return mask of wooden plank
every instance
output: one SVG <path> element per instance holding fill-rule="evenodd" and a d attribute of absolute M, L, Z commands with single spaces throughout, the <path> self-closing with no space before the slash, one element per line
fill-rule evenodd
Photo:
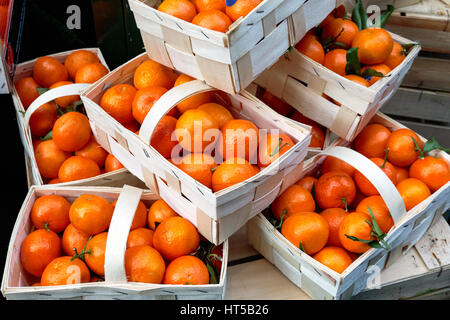
<path fill-rule="evenodd" d="M 421 56 L 416 58 L 410 70 L 405 77 L 402 83 L 402 87 L 409 87 L 428 90 L 450 92 L 450 59 L 444 59 L 425 57 Z M 450 39 L 450 33 L 446 36 Z"/>
<path fill-rule="evenodd" d="M 380 111 L 386 114 L 392 115 L 395 119 L 395 116 L 402 116 L 425 120 L 430 120 L 450 123 L 450 93 L 440 93 L 429 91 L 404 88 L 400 88 L 392 98 L 382 107 Z"/>
<path fill-rule="evenodd" d="M 232 262 L 258 255 L 260 254 L 248 243 L 247 238 L 247 234 L 246 225 L 240 229 L 234 234 L 230 237 L 229 242 L 230 247 L 229 262 Z"/>

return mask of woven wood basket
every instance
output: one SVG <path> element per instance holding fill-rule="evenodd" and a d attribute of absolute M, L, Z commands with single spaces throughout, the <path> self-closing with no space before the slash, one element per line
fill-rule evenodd
<path fill-rule="evenodd" d="M 385 239 L 391 250 L 377 249 L 371 249 L 360 256 L 341 274 L 330 269 L 317 261 L 293 245 L 261 214 L 249 221 L 247 225 L 247 232 L 249 241 L 253 247 L 278 268 L 282 273 L 314 299 L 345 299 L 357 294 L 375 279 L 379 272 L 391 264 L 400 255 L 407 252 L 423 235 L 430 226 L 444 213 L 450 208 L 450 182 L 443 186 L 424 201 L 407 212 L 402 199 L 392 182 L 369 160 L 360 154 L 350 149 L 343 147 L 332 147 L 315 157 L 305 162 L 304 175 L 316 171 L 327 155 L 331 155 L 348 162 L 367 177 L 377 189 L 385 201 L 395 222 L 394 227 L 390 230 Z M 384 125 L 393 131 L 405 127 L 379 112 L 371 121 Z M 450 166 L 450 157 L 447 153 L 434 150 L 431 154 L 443 158 Z M 427 141 L 421 137 L 422 141 Z"/>
<path fill-rule="evenodd" d="M 276 62 L 281 55 L 292 45 L 299 41 L 305 33 L 322 21 L 333 9 L 336 4 L 336 0 L 264 0 L 251 12 L 245 17 L 234 22 L 226 34 L 201 27 L 169 15 L 156 9 L 162 1 L 142 0 L 129 0 L 129 4 L 141 33 L 145 47 L 151 59 L 205 82 L 213 87 L 229 93 L 237 93 L 244 89 L 254 80 L 256 76 Z"/>
<path fill-rule="evenodd" d="M 128 282 L 125 274 L 124 259 L 128 234 L 138 202 L 142 200 L 148 207 L 160 197 L 151 192 L 126 185 L 122 188 L 98 187 L 48 186 L 32 186 L 25 199 L 16 221 L 10 242 L 3 277 L 1 290 L 4 297 L 11 299 L 27 300 L 56 299 L 135 300 L 171 300 L 178 299 L 187 300 L 208 299 L 223 299 L 225 291 L 228 251 L 228 241 L 224 243 L 221 275 L 218 284 L 202 285 L 169 285 Z M 38 197 L 51 194 L 55 194 L 65 197 L 70 203 L 83 194 L 93 194 L 103 197 L 111 202 L 118 199 L 108 233 L 105 257 L 105 281 L 57 286 L 31 286 L 29 278 L 22 268 L 20 260 L 20 247 L 25 237 L 29 234 L 32 225 L 30 220 L 31 208 Z"/>

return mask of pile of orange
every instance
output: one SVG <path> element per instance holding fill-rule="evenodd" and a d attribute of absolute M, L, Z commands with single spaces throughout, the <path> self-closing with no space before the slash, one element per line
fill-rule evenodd
<path fill-rule="evenodd" d="M 38 168 L 41 175 L 46 183 L 59 183 L 79 180 L 96 176 L 104 172 L 109 172 L 123 167 L 113 156 L 108 154 L 96 141 L 92 134 L 89 121 L 85 114 L 76 110 L 81 105 L 80 96 L 75 95 L 58 98 L 39 107 L 30 118 L 29 124 L 33 142 L 33 147 Z M 15 82 L 15 87 L 25 110 L 43 91 L 74 83 L 93 83 L 108 73 L 107 68 L 102 65 L 98 57 L 90 51 L 81 49 L 73 52 L 62 63 L 54 57 L 48 56 L 38 58 L 34 63 L 32 76 L 23 78 Z"/>
<path fill-rule="evenodd" d="M 334 157 L 328 156 L 314 174 L 303 178 L 283 192 L 271 205 L 269 218 L 272 222 L 291 243 L 331 269 L 341 273 L 361 254 L 373 247 L 378 248 L 387 246 L 384 237 L 395 224 L 383 199 L 367 178 L 349 164 Z M 407 212 L 413 208 L 450 181 L 450 168 L 443 159 L 426 154 L 434 148 L 438 147 L 433 138 L 431 143 L 423 144 L 418 135 L 409 129 L 400 129 L 392 131 L 378 123 L 371 123 L 358 135 L 353 144 L 354 149 L 375 163 L 392 182 L 396 187 L 404 202 Z"/>
<path fill-rule="evenodd" d="M 278 135 L 269 133 L 260 136 L 258 127 L 251 121 L 243 119 L 235 119 L 229 109 L 229 96 L 218 91 L 195 94 L 181 102 L 164 116 L 157 125 L 150 141 L 146 141 L 164 157 L 177 167 L 202 184 L 216 192 L 251 178 L 288 151 L 294 144 L 290 137 L 282 133 Z M 183 74 L 179 75 L 171 69 L 151 60 L 147 60 L 139 65 L 135 71 L 132 84 L 128 83 L 117 84 L 105 91 L 100 101 L 100 106 L 117 121 L 138 135 L 140 127 L 152 106 L 170 89 L 195 79 Z"/>
<path fill-rule="evenodd" d="M 345 8 L 341 5 L 331 13 L 327 17 L 318 27 L 308 32 L 300 42 L 296 44 L 295 48 L 300 52 L 323 66 L 340 75 L 365 87 L 369 87 L 381 79 L 383 79 L 379 76 L 369 75 L 364 76 L 353 74 L 348 74 L 346 70 L 347 60 L 347 53 L 349 49 L 358 48 L 358 57 L 361 64 L 361 74 L 367 69 L 371 69 L 386 76 L 394 69 L 402 63 L 406 56 L 406 50 L 398 43 L 393 40 L 391 35 L 384 28 L 370 27 L 366 29 L 360 30 L 357 24 L 351 20 L 345 17 Z"/>
<path fill-rule="evenodd" d="M 38 197 L 32 206 L 31 215 L 32 230 L 22 242 L 20 250 L 21 263 L 29 282 L 36 286 L 50 286 L 103 281 L 105 273 L 105 252 L 109 228 L 116 202 L 110 202 L 103 197 L 91 194 L 83 194 L 70 203 L 65 197 L 53 194 Z M 172 210 L 162 199 L 152 203 L 148 209 L 143 201 L 139 201 L 132 223 L 126 245 L 125 260 L 125 268 L 128 281 L 159 284 L 197 285 L 210 283 L 210 274 L 206 265 L 218 266 L 223 254 L 222 247 L 216 247 L 201 238 L 195 226 Z M 220 268 L 216 268 L 214 276 L 220 275 Z M 201 247 L 204 253 L 198 256 L 198 253 Z"/>
<path fill-rule="evenodd" d="M 226 6 L 225 0 L 165 0 L 158 6 L 158 10 L 183 20 L 187 21 L 205 28 L 224 33 L 226 33 L 233 22 L 245 16 L 258 6 L 263 0 L 238 0 L 231 6 Z"/>
<path fill-rule="evenodd" d="M 316 122 L 306 117 L 290 105 L 267 90 L 264 90 L 261 100 L 267 105 L 281 115 L 289 118 L 298 122 L 311 126 L 311 141 L 309 145 L 310 148 L 324 148 L 326 130 L 323 126 Z"/>

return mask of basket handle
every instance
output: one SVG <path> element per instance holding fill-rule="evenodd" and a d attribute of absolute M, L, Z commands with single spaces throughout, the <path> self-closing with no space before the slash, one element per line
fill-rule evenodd
<path fill-rule="evenodd" d="M 395 224 L 397 224 L 403 216 L 407 213 L 404 202 L 401 196 L 393 183 L 379 167 L 365 156 L 349 148 L 337 146 L 324 151 L 319 155 L 326 155 L 335 157 L 346 162 L 351 165 L 368 179 L 374 186 L 380 194 L 389 210 Z"/>
<path fill-rule="evenodd" d="M 126 271 L 125 270 L 125 257 L 126 245 L 131 225 L 139 202 L 142 194 L 142 189 L 136 188 L 128 185 L 124 185 L 118 198 L 108 232 L 105 254 L 105 261 L 104 266 L 106 283 L 127 283 Z"/>
<path fill-rule="evenodd" d="M 140 128 L 139 135 L 140 138 L 147 143 L 150 143 L 150 140 L 157 125 L 164 116 L 181 102 L 195 94 L 218 90 L 199 80 L 192 80 L 194 81 L 187 82 L 173 88 L 160 97 L 147 114 Z"/>

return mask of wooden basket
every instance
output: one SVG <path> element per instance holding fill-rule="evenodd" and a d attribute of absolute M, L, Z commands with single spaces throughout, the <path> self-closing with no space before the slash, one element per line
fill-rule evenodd
<path fill-rule="evenodd" d="M 4 57 L 5 57 L 6 53 L 3 52 L 4 48 L 1 39 L 0 41 L 0 94 L 7 94 L 10 92 L 8 83 L 7 78 L 7 76 L 8 78 L 6 65 Z"/>
<path fill-rule="evenodd" d="M 407 212 L 402 199 L 394 185 L 380 170 L 373 162 L 353 150 L 342 147 L 336 147 L 325 151 L 320 155 L 305 162 L 304 174 L 315 171 L 327 155 L 331 155 L 346 161 L 366 176 L 380 192 L 388 207 L 395 223 L 385 239 L 391 249 L 390 251 L 382 249 L 370 249 L 353 262 L 342 274 L 337 273 L 317 261 L 293 245 L 261 214 L 248 222 L 247 227 L 247 233 L 249 241 L 253 247 L 278 268 L 289 279 L 314 299 L 345 299 L 357 294 L 373 279 L 374 273 L 382 270 L 392 263 L 399 255 L 408 251 L 437 219 L 450 208 L 450 204 L 448 200 L 450 196 L 450 181 L 432 195 L 412 209 Z M 379 123 L 393 130 L 405 127 L 382 114 L 378 113 L 374 118 L 373 122 Z M 443 151 L 435 151 L 431 153 L 438 156 L 450 164 L 450 156 Z M 425 138 L 421 138 L 425 143 Z"/>
<path fill-rule="evenodd" d="M 228 253 L 228 242 L 224 242 L 222 267 L 219 284 L 203 285 L 168 285 L 127 282 L 124 264 L 124 257 L 128 235 L 138 201 L 141 200 L 148 206 L 159 198 L 156 195 L 148 191 L 126 185 L 122 188 L 99 187 L 35 186 L 31 187 L 20 211 L 14 227 L 10 243 L 4 271 L 1 290 L 3 295 L 8 299 L 100 299 L 104 300 L 109 299 L 156 299 L 223 299 L 225 291 L 226 276 Z M 65 197 L 70 203 L 81 195 L 86 193 L 101 196 L 111 202 L 118 199 L 108 232 L 107 244 L 105 255 L 105 282 L 98 282 L 53 286 L 44 286 L 32 287 L 22 269 L 20 259 L 20 248 L 23 241 L 30 231 L 32 227 L 30 217 L 31 209 L 36 198 L 44 195 L 55 194 Z"/>
<path fill-rule="evenodd" d="M 229 93 L 237 93 L 244 89 L 254 80 L 256 76 L 276 62 L 281 55 L 292 45 L 296 43 L 312 28 L 323 20 L 335 8 L 336 0 L 265 0 L 244 18 L 239 19 L 231 25 L 227 34 L 200 27 L 157 10 L 161 1 L 143 0 L 129 0 L 129 4 L 141 33 L 145 47 L 151 59 L 205 82 L 213 87 Z"/>
<path fill-rule="evenodd" d="M 301 173 L 302 161 L 306 155 L 310 139 L 310 131 L 309 127 L 286 120 L 249 94 L 227 95 L 231 102 L 229 110 L 235 118 L 250 119 L 261 129 L 278 129 L 290 136 L 296 144 L 275 162 L 250 179 L 227 189 L 214 193 L 208 188 L 185 173 L 159 154 L 148 142 L 156 125 L 164 115 L 181 101 L 197 93 L 216 90 L 198 80 L 175 87 L 162 96 L 151 109 L 141 126 L 139 136 L 125 128 L 108 114 L 98 105 L 104 91 L 115 84 L 124 83 L 132 83 L 135 69 L 144 61 L 148 60 L 148 56 L 144 53 L 115 70 L 81 94 L 95 136 L 100 145 L 114 155 L 124 166 L 184 217 L 191 221 L 208 240 L 215 244 L 221 243 L 246 223 L 251 218 L 271 203 L 281 191 L 290 186 Z"/>
<path fill-rule="evenodd" d="M 305 116 L 325 126 L 340 137 L 349 141 L 353 140 L 356 136 L 367 124 L 384 103 L 389 100 L 399 87 L 402 81 L 420 50 L 420 45 L 415 45 L 402 63 L 389 73 L 389 77 L 383 78 L 368 88 L 364 87 L 337 74 L 294 49 L 291 53 L 287 52 L 275 65 L 261 74 L 254 82 L 261 87 L 266 89 L 292 106 Z M 391 34 L 394 40 L 402 44 L 407 44 L 412 42 L 395 34 Z M 341 107 L 324 98 L 323 93 L 343 105 Z"/>
<path fill-rule="evenodd" d="M 33 66 L 37 58 L 17 65 L 15 74 L 11 88 L 11 94 L 16 111 L 16 115 L 21 139 L 29 162 L 29 168 L 28 179 L 29 185 L 44 185 L 43 180 L 40 174 L 35 158 L 31 134 L 28 123 L 32 113 L 45 103 L 51 101 L 56 98 L 74 94 L 79 95 L 81 91 L 89 86 L 88 84 L 77 84 L 62 86 L 48 91 L 41 95 L 30 105 L 26 111 L 13 84 L 20 79 L 32 75 Z M 119 187 L 126 183 L 131 185 L 140 186 L 139 181 L 132 176 L 126 169 L 119 169 L 119 170 L 99 175 L 91 178 L 65 183 L 57 184 L 60 185 L 72 185 L 101 186 L 115 186 Z M 64 63 L 65 59 L 75 50 L 49 55 Z M 96 48 L 83 49 L 95 53 L 99 58 L 101 63 L 108 68 L 100 49 Z"/>

